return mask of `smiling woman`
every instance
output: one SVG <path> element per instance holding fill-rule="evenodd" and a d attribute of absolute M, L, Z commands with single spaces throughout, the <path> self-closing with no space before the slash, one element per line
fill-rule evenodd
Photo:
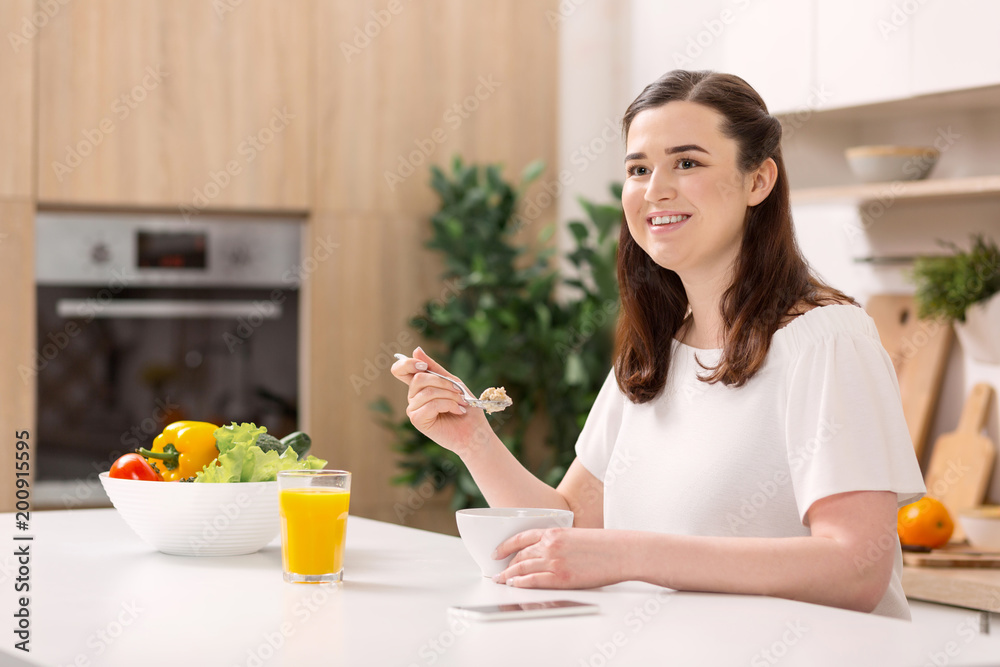
<path fill-rule="evenodd" d="M 917 499 L 925 490 L 903 416 L 895 374 L 872 321 L 853 300 L 812 275 L 795 242 L 781 150 L 781 126 L 748 83 L 732 75 L 677 70 L 649 85 L 625 112 L 626 168 L 618 267 L 621 301 L 614 368 L 609 374 L 576 445 L 577 458 L 556 490 L 544 484 L 520 465 L 494 435 L 480 410 L 469 410 L 449 382 L 420 371 L 448 372 L 420 350 L 391 370 L 409 386 L 407 415 L 421 432 L 461 456 L 491 506 L 571 509 L 575 527 L 525 531 L 498 545 L 494 558 L 514 557 L 494 581 L 522 587 L 583 588 L 636 579 L 674 589 L 771 595 L 907 619 L 910 613 L 901 586 L 902 559 L 896 532 L 896 508 Z"/>

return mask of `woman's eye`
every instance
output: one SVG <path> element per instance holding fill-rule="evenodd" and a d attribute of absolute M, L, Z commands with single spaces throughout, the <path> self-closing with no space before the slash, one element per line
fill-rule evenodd
<path fill-rule="evenodd" d="M 682 158 L 678 160 L 677 166 L 683 170 L 690 169 L 698 165 L 696 161 L 690 159 Z"/>
<path fill-rule="evenodd" d="M 646 175 L 648 172 L 647 168 L 642 166 L 632 166 L 627 169 L 627 174 L 631 176 L 639 176 Z"/>

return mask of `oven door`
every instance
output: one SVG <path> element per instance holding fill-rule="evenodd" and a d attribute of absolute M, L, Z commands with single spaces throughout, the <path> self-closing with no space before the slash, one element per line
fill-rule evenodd
<path fill-rule="evenodd" d="M 106 288 L 46 285 L 38 288 L 38 353 L 36 358 L 38 397 L 38 480 L 76 480 L 106 470 L 120 454 L 149 445 L 166 424 L 182 419 L 217 423 L 252 421 L 279 437 L 297 428 L 298 290 L 255 288 L 124 288 L 113 294 Z"/>

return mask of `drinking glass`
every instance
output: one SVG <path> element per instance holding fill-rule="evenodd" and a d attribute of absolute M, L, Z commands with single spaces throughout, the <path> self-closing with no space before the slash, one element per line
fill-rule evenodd
<path fill-rule="evenodd" d="M 349 508 L 351 472 L 337 470 L 294 470 L 277 472 L 279 495 L 283 573 L 284 580 L 293 583 L 336 583 L 342 581 L 347 519 Z"/>

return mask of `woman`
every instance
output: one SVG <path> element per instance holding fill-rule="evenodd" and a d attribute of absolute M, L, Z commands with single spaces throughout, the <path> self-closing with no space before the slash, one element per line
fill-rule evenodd
<path fill-rule="evenodd" d="M 490 505 L 565 508 L 575 511 L 574 528 L 526 531 L 499 545 L 495 557 L 517 554 L 495 581 L 521 587 L 585 589 L 635 579 L 675 589 L 770 595 L 908 619 L 910 613 L 900 584 L 901 556 L 895 527 L 897 507 L 918 499 L 925 490 L 902 414 L 896 377 L 871 319 L 849 298 L 812 276 L 795 243 L 780 142 L 782 128 L 753 89 L 739 77 L 711 72 L 672 71 L 646 88 L 627 109 L 623 122 L 627 152 L 618 271 L 621 299 L 614 365 L 577 442 L 577 458 L 555 490 L 524 469 L 493 434 L 481 410 L 468 410 L 452 385 L 420 370 L 446 371 L 418 348 L 412 360 L 395 363 L 392 373 L 409 384 L 407 416 L 422 433 L 461 456 Z"/>

